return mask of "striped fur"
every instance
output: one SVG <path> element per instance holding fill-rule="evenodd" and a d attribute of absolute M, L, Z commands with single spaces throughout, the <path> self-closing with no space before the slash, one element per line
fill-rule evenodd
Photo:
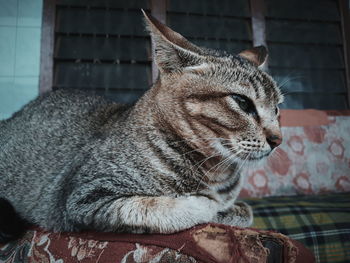
<path fill-rule="evenodd" d="M 241 187 L 240 168 L 248 162 L 260 159 L 269 154 L 280 141 L 277 105 L 283 99 L 275 83 L 270 76 L 258 68 L 266 58 L 266 50 L 261 47 L 245 51 L 236 56 L 197 47 L 172 30 L 146 15 L 146 24 L 156 44 L 156 60 L 160 70 L 160 76 L 154 86 L 133 106 L 122 106 L 96 96 L 76 91 L 60 90 L 41 96 L 24 107 L 11 118 L 0 123 L 0 197 L 9 201 L 22 219 L 54 231 L 76 231 L 87 229 L 105 231 L 152 232 L 169 233 L 187 228 L 197 224 L 211 221 L 247 227 L 252 221 L 252 212 L 248 205 L 235 202 Z M 252 103 L 251 109 L 245 109 L 248 104 L 243 102 L 242 95 Z"/>

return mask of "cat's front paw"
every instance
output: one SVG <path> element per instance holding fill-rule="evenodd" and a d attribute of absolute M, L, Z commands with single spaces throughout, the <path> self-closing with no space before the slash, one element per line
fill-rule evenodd
<path fill-rule="evenodd" d="M 252 209 L 247 203 L 238 201 L 240 202 L 235 203 L 234 207 L 227 209 L 228 210 L 218 212 L 216 218 L 215 217 L 215 222 L 234 226 L 243 227 L 249 227 L 253 222 L 253 214 Z"/>
<path fill-rule="evenodd" d="M 246 203 L 242 201 L 239 201 L 235 203 L 235 207 L 234 208 L 236 215 L 241 217 L 244 221 L 242 226 L 244 227 L 248 227 L 252 225 L 253 221 L 253 212 L 251 206 Z"/>

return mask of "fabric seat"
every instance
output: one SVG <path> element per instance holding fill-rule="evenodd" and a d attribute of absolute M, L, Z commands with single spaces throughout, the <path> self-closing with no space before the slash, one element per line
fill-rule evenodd
<path fill-rule="evenodd" d="M 338 194 L 316 195 L 300 196 L 278 197 L 252 198 L 244 199 L 253 207 L 254 215 L 254 222 L 253 227 L 260 229 L 271 230 L 279 232 L 288 236 L 293 239 L 302 243 L 314 253 L 317 262 L 350 262 L 350 193 L 336 193 Z"/>

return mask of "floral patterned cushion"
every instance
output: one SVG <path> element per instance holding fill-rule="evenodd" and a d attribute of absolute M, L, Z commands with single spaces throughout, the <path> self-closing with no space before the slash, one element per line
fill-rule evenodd
<path fill-rule="evenodd" d="M 40 229 L 33 229 L 27 232 L 23 238 L 14 242 L 3 245 L 0 244 L 0 262 L 12 263 L 27 262 L 32 263 L 37 262 L 68 263 L 75 262 L 90 263 L 94 262 L 104 263 L 111 262 L 134 263 L 217 263 L 252 262 L 275 262 L 276 256 L 278 261 L 287 263 L 298 262 L 314 262 L 314 255 L 299 243 L 292 240 L 282 234 L 260 230 L 239 228 L 216 224 L 207 224 L 198 226 L 188 230 L 169 235 L 162 235 L 158 234 L 150 235 L 104 233 L 87 232 L 83 233 L 56 233 L 44 231 Z"/>
<path fill-rule="evenodd" d="M 335 112 L 320 112 L 327 117 L 327 124 L 323 118 L 319 126 L 314 122 L 310 125 L 301 122 L 303 126 L 294 127 L 285 122 L 285 127 L 282 127 L 283 138 L 283 142 L 268 159 L 247 168 L 243 173 L 245 176 L 244 186 L 240 195 L 244 197 L 250 196 L 254 197 L 305 194 L 313 194 L 350 191 L 350 119 L 349 112 L 344 112 L 345 116 Z M 306 111 L 295 111 L 293 121 L 303 118 L 311 112 Z"/>

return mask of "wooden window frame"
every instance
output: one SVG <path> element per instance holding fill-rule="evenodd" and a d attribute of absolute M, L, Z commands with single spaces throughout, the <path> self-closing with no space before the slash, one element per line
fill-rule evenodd
<path fill-rule="evenodd" d="M 350 106 L 350 10 L 349 1 L 347 0 L 338 0 L 338 4 L 341 18 L 341 25 L 342 29 L 343 45 L 344 58 L 345 70 L 345 75 L 347 90 L 347 95 L 348 109 Z"/>
<path fill-rule="evenodd" d="M 149 0 L 150 2 L 151 11 L 151 15 L 163 23 L 166 24 L 166 17 L 167 1 L 163 0 Z M 151 39 L 152 47 L 152 81 L 153 85 L 156 81 L 159 73 L 157 65 L 154 58 L 155 58 L 155 48 L 154 41 L 155 40 Z"/>
<path fill-rule="evenodd" d="M 265 2 L 264 0 L 250 0 L 251 19 L 252 31 L 253 46 L 262 46 L 260 45 L 267 47 L 266 32 L 266 26 L 265 13 L 266 9 Z M 266 70 L 268 69 L 268 61 L 266 61 L 263 66 L 263 69 Z"/>
<path fill-rule="evenodd" d="M 55 30 L 56 8 L 56 0 L 43 0 L 42 21 L 41 40 L 40 63 L 39 91 L 39 94 L 43 94 L 52 90 L 53 82 L 54 58 L 54 52 Z"/>

